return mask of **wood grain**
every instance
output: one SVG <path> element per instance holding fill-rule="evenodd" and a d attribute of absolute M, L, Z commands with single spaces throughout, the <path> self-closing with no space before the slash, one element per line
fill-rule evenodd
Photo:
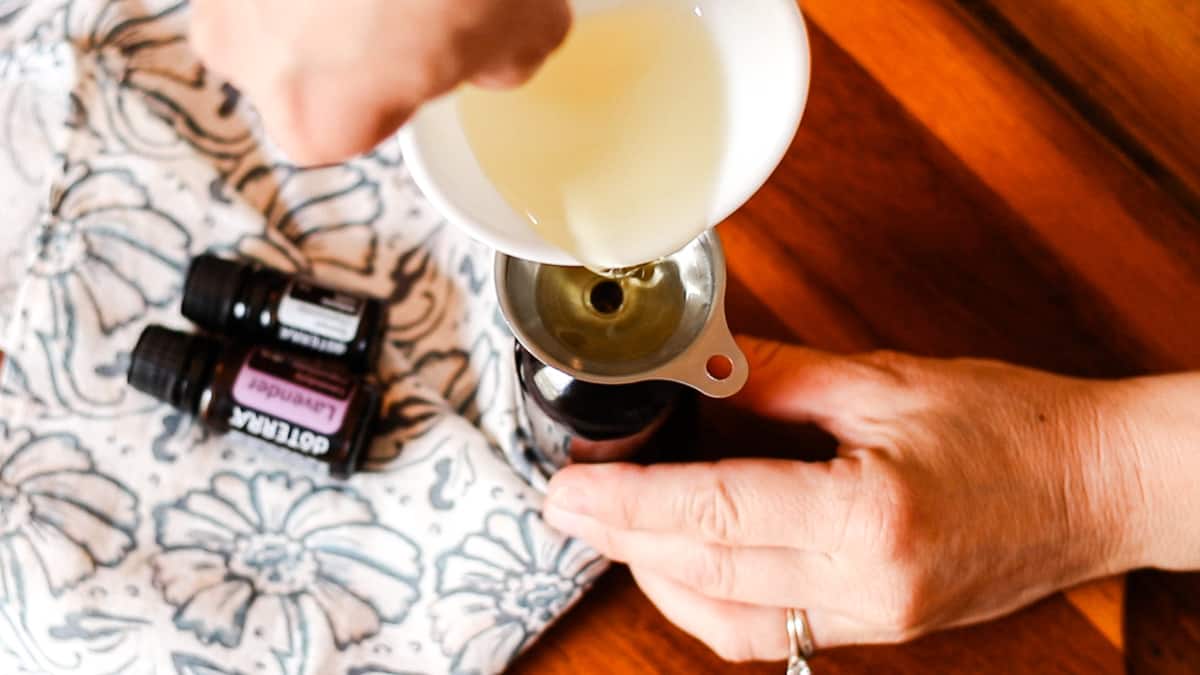
<path fill-rule="evenodd" d="M 1200 208 L 1200 85 L 1200 4 L 1190 0 L 1094 0 L 1084 3 L 1067 0 L 959 0 L 1056 86 L 1084 116 L 1132 158 L 1195 208 Z"/>
<path fill-rule="evenodd" d="M 1123 620 L 1125 589 L 1125 575 L 1088 583 L 1065 592 L 1066 598 L 1107 640 L 1119 649 L 1124 649 L 1123 628 Z"/>
<path fill-rule="evenodd" d="M 917 673 L 1074 673 L 1097 675 L 1122 673 L 1121 654 L 1068 605 L 1059 601 L 1045 601 L 1017 614 L 984 626 L 950 631 L 901 646 L 838 649 L 820 653 L 811 661 L 815 672 L 827 675 L 872 673 L 906 675 Z M 627 571 L 621 567 L 607 574 L 574 610 L 543 636 L 538 644 L 520 659 L 511 672 L 523 675 L 577 675 L 581 673 L 680 674 L 779 675 L 784 669 L 780 663 L 727 664 L 720 661 L 699 643 L 666 622 L 635 587 Z"/>
<path fill-rule="evenodd" d="M 1200 671 L 1200 573 L 1175 574 L 1154 570 L 1143 570 L 1130 575 L 1125 630 L 1127 674 L 1132 675 L 1193 675 Z"/>
<path fill-rule="evenodd" d="M 959 9 L 929 0 L 900 3 L 845 3 L 838 0 L 808 0 L 804 5 L 810 19 L 974 174 L 998 199 L 1008 204 L 1057 261 L 1073 272 L 1113 309 L 1115 330 L 1144 346 L 1138 359 L 1155 371 L 1200 366 L 1200 316 L 1171 311 L 1180 298 L 1200 298 L 1200 243 L 1195 239 L 1193 222 L 1182 209 L 1146 177 L 1135 170 L 1087 124 L 1046 90 L 1033 72 L 972 29 Z M 823 69 L 819 56 L 814 61 L 816 87 L 840 75 Z M 862 104 L 853 97 L 843 102 L 845 111 Z"/>

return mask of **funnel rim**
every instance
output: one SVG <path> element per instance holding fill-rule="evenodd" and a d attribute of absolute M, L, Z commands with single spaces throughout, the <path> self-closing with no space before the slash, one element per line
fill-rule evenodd
<path fill-rule="evenodd" d="M 709 228 L 684 248 L 699 244 L 706 247 L 711 253 L 712 300 L 709 304 L 703 323 L 687 347 L 669 358 L 662 360 L 646 371 L 624 375 L 603 375 L 586 371 L 563 361 L 535 342 L 527 330 L 514 319 L 515 310 L 511 296 L 507 291 L 509 261 L 520 260 L 545 265 L 539 261 L 529 261 L 498 250 L 493 261 L 493 279 L 502 317 L 517 341 L 529 354 L 546 365 L 587 383 L 606 385 L 624 385 L 648 381 L 666 381 L 679 383 L 699 390 L 704 394 L 714 395 L 699 386 L 695 381 L 674 376 L 681 371 L 680 366 L 693 358 L 696 348 L 714 328 L 726 326 L 725 311 L 725 296 L 727 285 L 726 259 L 721 241 L 714 228 Z M 729 355 L 735 360 L 741 355 Z"/>

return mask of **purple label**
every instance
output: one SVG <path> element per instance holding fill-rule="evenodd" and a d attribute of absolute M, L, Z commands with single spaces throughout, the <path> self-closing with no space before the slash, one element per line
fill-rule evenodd
<path fill-rule="evenodd" d="M 350 399 L 340 399 L 329 396 L 302 385 L 253 368 L 253 356 L 243 367 L 236 378 L 233 389 L 233 397 L 240 404 L 322 434 L 334 434 L 342 427 Z"/>

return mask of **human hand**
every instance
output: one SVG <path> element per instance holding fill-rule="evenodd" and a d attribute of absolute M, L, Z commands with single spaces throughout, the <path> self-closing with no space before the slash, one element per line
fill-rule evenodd
<path fill-rule="evenodd" d="M 589 542 L 608 557 L 629 564 L 641 588 L 668 618 L 730 660 L 782 659 L 786 656 L 785 607 L 806 609 L 817 647 L 903 641 L 935 630 L 987 620 L 1012 611 L 1058 589 L 1145 563 L 1145 510 L 1138 486 L 1139 454 L 1117 409 L 1118 385 L 1065 378 L 993 362 L 925 359 L 885 353 L 846 358 L 758 340 L 743 340 L 753 376 L 737 402 L 766 417 L 819 424 L 841 441 L 837 459 L 823 464 L 748 459 L 695 465 L 574 465 L 552 479 L 544 512 L 549 524 Z"/>
<path fill-rule="evenodd" d="M 508 86 L 522 83 L 564 38 L 571 20 L 567 0 L 356 0 L 348 3 L 319 0 L 193 0 L 190 43 L 208 67 L 233 81 L 255 103 L 270 137 L 295 161 L 305 164 L 333 163 L 370 149 L 399 128 L 419 105 L 470 79 L 483 86 Z"/>

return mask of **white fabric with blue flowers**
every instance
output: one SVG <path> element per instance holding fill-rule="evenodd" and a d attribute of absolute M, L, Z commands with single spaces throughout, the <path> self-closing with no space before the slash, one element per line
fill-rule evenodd
<path fill-rule="evenodd" d="M 271 675 L 490 673 L 501 670 L 579 596 L 604 566 L 592 551 L 549 530 L 538 517 L 537 477 L 523 461 L 507 335 L 490 284 L 490 253 L 446 226 L 415 189 L 393 144 L 345 165 L 305 171 L 290 165 L 261 140 L 253 115 L 236 91 L 203 70 L 186 47 L 186 2 L 158 0 L 0 0 L 0 347 L 6 354 L 0 405 L 0 673 Z M 380 375 L 388 388 L 380 434 L 364 473 L 342 483 L 209 435 L 187 417 L 128 389 L 123 382 L 130 348 L 149 322 L 185 327 L 178 314 L 181 278 L 191 257 L 205 251 L 237 254 L 387 297 L 394 303 Z"/>

